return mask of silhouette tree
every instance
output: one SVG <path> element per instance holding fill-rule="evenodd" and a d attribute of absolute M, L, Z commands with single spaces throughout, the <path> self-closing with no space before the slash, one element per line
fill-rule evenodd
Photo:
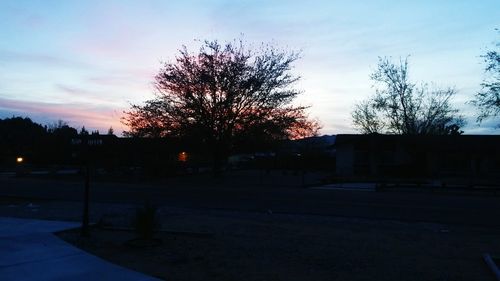
<path fill-rule="evenodd" d="M 58 121 L 47 125 L 48 129 L 46 130 L 49 132 L 51 132 L 64 127 L 68 126 L 68 123 L 66 121 L 59 119 Z"/>
<path fill-rule="evenodd" d="M 110 127 L 107 132 L 107 135 L 114 135 L 114 131 L 113 127 Z"/>
<path fill-rule="evenodd" d="M 74 128 L 69 126 L 68 123 L 62 120 L 59 120 L 56 122 L 48 125 L 47 131 L 48 133 L 53 135 L 57 138 L 61 138 L 65 140 L 69 139 L 78 135 L 78 131 Z"/>
<path fill-rule="evenodd" d="M 242 41 L 221 44 L 217 41 L 205 41 L 198 53 L 192 54 L 183 46 L 174 63 L 166 63 L 154 79 L 157 91 L 154 99 L 146 101 L 144 105 L 133 105 L 122 121 L 130 128 L 123 134 L 127 136 L 140 137 L 173 137 L 194 140 L 212 149 L 215 161 L 227 156 L 234 144 L 234 140 L 250 132 L 255 131 L 268 138 L 276 139 L 299 138 L 315 134 L 319 127 L 317 122 L 308 119 L 303 106 L 292 106 L 292 101 L 301 93 L 292 87 L 299 78 L 291 73 L 292 64 L 299 58 L 297 53 L 279 50 L 270 46 L 264 46 L 256 51 L 247 50 Z"/>
<path fill-rule="evenodd" d="M 353 122 L 358 129 L 359 129 L 364 133 L 368 134 L 373 133 L 379 133 L 384 129 L 385 125 L 382 119 L 378 117 L 377 112 L 375 106 L 371 100 L 365 100 L 355 105 L 355 109 L 352 113 Z"/>
<path fill-rule="evenodd" d="M 79 135 L 86 136 L 84 135 L 89 135 L 89 133 L 86 129 L 85 126 L 82 126 L 81 131 L 80 129 Z"/>
<path fill-rule="evenodd" d="M 382 133 L 384 129 L 387 133 L 416 135 L 417 134 L 434 134 L 438 135 L 455 134 L 461 134 L 460 127 L 464 125 L 464 120 L 450 104 L 450 99 L 456 94 L 456 90 L 452 88 L 430 90 L 426 83 L 419 87 L 409 81 L 408 62 L 407 58 L 394 65 L 388 58 L 379 58 L 377 69 L 370 76 L 378 87 L 374 96 L 355 105 L 352 115 L 354 126 L 364 133 Z"/>
<path fill-rule="evenodd" d="M 47 134 L 45 128 L 39 124 L 34 122 L 29 118 L 13 117 L 12 118 L 0 119 L 0 148 L 0 165 L 6 165 L 8 166 L 14 163 L 14 159 L 19 156 L 26 158 L 25 161 L 32 162 L 33 158 L 46 135 Z"/>
<path fill-rule="evenodd" d="M 40 161 L 45 161 L 45 163 L 55 163 L 59 164 L 66 163 L 70 163 L 74 161 L 73 157 L 73 151 L 71 151 L 75 148 L 71 146 L 72 139 L 78 136 L 78 131 L 74 128 L 69 126 L 68 123 L 62 120 L 57 120 L 59 121 L 49 124 L 47 127 L 48 138 L 45 140 L 45 144 L 41 147 Z"/>
<path fill-rule="evenodd" d="M 31 146 L 45 136 L 46 132 L 45 128 L 39 124 L 34 122 L 29 118 L 15 117 L 10 118 L 0 119 L 0 144 L 4 146 L 7 149 L 25 146 Z"/>
<path fill-rule="evenodd" d="M 484 119 L 500 115 L 500 44 L 499 40 L 495 45 L 498 50 L 491 50 L 482 56 L 486 64 L 485 71 L 489 76 L 485 79 L 481 85 L 482 87 L 482 91 L 476 94 L 471 103 L 478 108 L 479 112 L 477 120 L 480 124 Z M 500 30 L 496 31 L 500 34 Z"/>

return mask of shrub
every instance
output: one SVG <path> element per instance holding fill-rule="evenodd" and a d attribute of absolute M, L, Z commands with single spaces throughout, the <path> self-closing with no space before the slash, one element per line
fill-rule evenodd
<path fill-rule="evenodd" d="M 152 239 L 154 234 L 160 227 L 159 220 L 157 214 L 157 208 L 148 202 L 144 204 L 144 206 L 136 210 L 136 216 L 134 222 L 134 226 L 136 233 L 140 239 Z"/>

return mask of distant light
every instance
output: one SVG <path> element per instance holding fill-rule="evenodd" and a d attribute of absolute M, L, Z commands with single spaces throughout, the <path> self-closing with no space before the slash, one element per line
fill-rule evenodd
<path fill-rule="evenodd" d="M 188 159 L 188 155 L 187 153 L 183 151 L 184 152 L 180 152 L 178 155 L 178 161 L 181 162 L 186 162 Z"/>
<path fill-rule="evenodd" d="M 17 157 L 16 160 L 17 163 L 22 163 L 24 161 L 23 157 Z"/>

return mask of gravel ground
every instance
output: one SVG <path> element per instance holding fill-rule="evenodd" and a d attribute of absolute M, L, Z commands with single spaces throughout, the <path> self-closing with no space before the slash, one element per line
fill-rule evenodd
<path fill-rule="evenodd" d="M 336 218 L 315 216 L 301 216 L 266 213 L 254 213 L 172 209 L 162 208 L 160 212 L 163 231 L 156 234 L 163 244 L 153 247 L 131 247 L 124 243 L 134 237 L 134 232 L 94 228 L 90 239 L 81 239 L 77 230 L 60 233 L 60 237 L 94 254 L 126 267 L 167 280 L 464 280 L 495 280 L 482 259 L 483 252 L 500 253 L 500 229 L 443 225 L 435 224 Z M 104 217 L 103 222 L 110 227 L 126 227 L 130 217 L 115 215 Z"/>

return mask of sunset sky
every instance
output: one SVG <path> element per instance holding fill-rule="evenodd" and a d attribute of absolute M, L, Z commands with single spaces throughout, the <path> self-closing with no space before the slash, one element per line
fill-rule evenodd
<path fill-rule="evenodd" d="M 485 74 L 481 57 L 500 37 L 495 28 L 500 28 L 500 0 L 403 1 L 399 0 L 375 1 L 237 1 L 233 0 L 221 1 L 102 1 L 47 1 L 0 0 L 0 118 L 15 116 L 27 116 L 44 125 L 61 119 L 73 126 L 106 131 L 111 125 L 118 133 L 127 128 L 120 123 L 120 118 L 130 103 L 139 103 L 153 96 L 153 76 L 159 70 L 162 61 L 172 61 L 182 44 L 195 52 L 200 44 L 199 40 L 216 39 L 224 41 L 242 37 L 249 45 L 257 46 L 264 42 L 292 50 L 301 50 L 302 58 L 296 63 L 294 71 L 302 77 L 296 88 L 305 91 L 296 103 L 311 106 L 310 115 L 323 124 L 322 134 L 353 133 L 350 114 L 354 103 L 371 95 L 374 91 L 368 75 L 374 70 L 379 56 L 391 56 L 396 59 L 410 55 L 411 78 L 415 81 L 434 82 L 438 87 L 455 86 L 458 91 L 454 103 L 469 120 L 465 133 L 499 134 L 500 129 L 493 129 L 498 120 L 488 120 L 479 127 L 475 124 L 474 111 L 466 102 L 478 91 Z"/>

